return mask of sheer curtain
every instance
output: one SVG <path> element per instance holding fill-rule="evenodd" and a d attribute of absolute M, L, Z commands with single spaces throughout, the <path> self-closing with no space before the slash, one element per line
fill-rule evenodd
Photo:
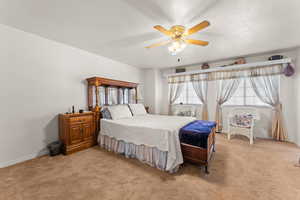
<path fill-rule="evenodd" d="M 193 89 L 194 87 L 195 92 L 200 100 L 201 100 L 202 104 L 202 120 L 208 120 L 208 116 L 207 99 L 207 85 L 208 85 L 207 81 L 192 81 Z"/>
<path fill-rule="evenodd" d="M 274 110 L 273 118 L 272 123 L 272 137 L 277 140 L 282 141 L 286 140 L 287 136 L 287 133 L 284 124 L 283 116 L 282 111 L 282 105 L 280 101 L 279 94 L 279 79 L 280 79 L 279 75 L 275 75 L 277 76 L 251 76 L 250 79 L 251 84 L 257 96 L 265 103 L 271 106 Z"/>
<path fill-rule="evenodd" d="M 220 132 L 222 129 L 222 105 L 231 98 L 237 89 L 239 85 L 240 81 L 239 77 L 238 79 L 228 79 L 220 80 L 218 81 L 219 85 L 219 88 L 217 94 L 217 98 L 216 115 L 216 119 L 217 125 L 216 130 Z"/>
<path fill-rule="evenodd" d="M 174 105 L 174 103 L 179 97 L 182 92 L 184 86 L 184 82 L 180 82 L 176 83 L 169 83 L 169 115 L 173 114 L 171 112 L 171 107 L 173 103 Z"/>

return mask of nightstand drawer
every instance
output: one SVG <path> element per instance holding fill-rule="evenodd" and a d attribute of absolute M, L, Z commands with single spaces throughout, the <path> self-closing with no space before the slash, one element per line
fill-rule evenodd
<path fill-rule="evenodd" d="M 74 123 L 87 123 L 92 121 L 93 119 L 93 117 L 91 116 L 82 116 L 80 117 L 74 117 L 70 118 L 70 122 L 71 124 Z"/>

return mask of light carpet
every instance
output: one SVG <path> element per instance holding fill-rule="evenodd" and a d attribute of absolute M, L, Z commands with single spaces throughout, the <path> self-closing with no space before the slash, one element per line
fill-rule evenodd
<path fill-rule="evenodd" d="M 216 153 L 211 163 L 209 175 L 205 175 L 197 165 L 185 164 L 177 174 L 169 174 L 147 166 L 133 159 L 127 159 L 122 156 L 103 150 L 98 147 L 91 148 L 68 156 L 44 157 L 35 159 L 6 168 L 0 169 L 0 200 L 37 200 L 41 199 L 76 200 L 93 200 L 120 199 L 137 200 L 146 199 L 157 200 L 161 199 L 200 200 L 270 200 L 295 200 L 300 199 L 300 168 L 294 166 L 300 155 L 300 149 L 292 144 L 259 139 L 255 140 L 255 144 L 251 146 L 248 141 L 242 138 L 237 138 L 227 141 L 224 135 L 217 135 Z"/>

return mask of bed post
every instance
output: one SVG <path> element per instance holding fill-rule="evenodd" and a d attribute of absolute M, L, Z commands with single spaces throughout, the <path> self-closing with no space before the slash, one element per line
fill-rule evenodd
<path fill-rule="evenodd" d="M 99 104 L 99 85 L 100 85 L 98 81 L 96 81 L 95 84 L 95 89 L 96 101 L 96 105 L 94 109 L 94 111 L 99 112 L 100 109 Z"/>
<path fill-rule="evenodd" d="M 135 87 L 135 102 L 138 103 L 138 98 L 137 87 Z"/>
<path fill-rule="evenodd" d="M 122 88 L 123 97 L 122 95 L 123 99 L 123 103 L 125 104 L 125 88 Z"/>
<path fill-rule="evenodd" d="M 88 81 L 88 95 L 87 93 L 88 101 L 88 110 L 90 110 L 90 112 L 93 108 L 93 85 L 91 85 Z"/>
<path fill-rule="evenodd" d="M 131 100 L 131 88 L 128 88 L 128 96 L 127 94 L 128 98 L 128 104 L 132 102 L 130 102 Z"/>
<path fill-rule="evenodd" d="M 97 140 L 100 129 L 100 119 L 101 115 L 100 113 L 99 98 L 100 98 L 99 93 L 99 88 L 101 84 L 96 79 L 95 84 L 95 89 L 96 101 L 96 105 L 94 109 L 95 117 L 96 133 L 95 132 L 96 136 L 95 139 L 96 139 L 95 143 L 97 144 Z"/>
<path fill-rule="evenodd" d="M 108 89 L 109 89 L 106 85 L 105 87 L 105 105 L 108 105 L 108 96 L 109 92 Z"/>
<path fill-rule="evenodd" d="M 117 87 L 117 103 L 120 104 L 121 104 L 121 94 L 120 89 L 121 88 Z"/>

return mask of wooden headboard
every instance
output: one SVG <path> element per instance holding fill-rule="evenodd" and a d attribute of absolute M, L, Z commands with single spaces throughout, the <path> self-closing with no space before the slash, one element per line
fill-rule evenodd
<path fill-rule="evenodd" d="M 92 77 L 87 79 L 86 79 L 88 83 L 88 106 L 89 110 L 93 111 L 97 110 L 96 111 L 100 109 L 99 102 L 99 87 L 104 86 L 105 88 L 105 95 L 107 98 L 108 91 L 108 87 L 114 87 L 126 89 L 125 88 L 131 89 L 135 89 L 135 92 L 136 96 L 135 100 L 137 103 L 137 88 L 138 84 L 136 83 L 110 79 L 99 77 Z M 93 104 L 93 98 L 95 94 L 96 100 L 96 102 L 94 106 Z M 108 104 L 107 99 L 106 97 L 105 100 L 105 104 Z M 94 93 L 93 91 L 94 88 Z"/>
<path fill-rule="evenodd" d="M 105 89 L 105 104 L 108 104 L 108 88 L 111 87 L 121 88 L 124 89 L 134 89 L 135 91 L 135 101 L 137 104 L 137 88 L 138 84 L 136 83 L 117 80 L 110 79 L 99 77 L 92 77 L 86 79 L 88 83 L 88 96 L 87 94 L 88 100 L 88 109 L 91 111 L 95 112 L 96 120 L 96 132 L 98 133 L 100 129 L 100 121 L 101 117 L 100 110 L 101 108 L 99 104 L 99 98 L 100 93 L 99 92 L 99 87 L 104 87 Z M 130 96 L 130 90 L 129 90 L 128 95 L 128 99 Z M 97 100 L 96 101 L 94 105 L 93 99 Z M 118 100 L 119 102 L 119 97 Z"/>

